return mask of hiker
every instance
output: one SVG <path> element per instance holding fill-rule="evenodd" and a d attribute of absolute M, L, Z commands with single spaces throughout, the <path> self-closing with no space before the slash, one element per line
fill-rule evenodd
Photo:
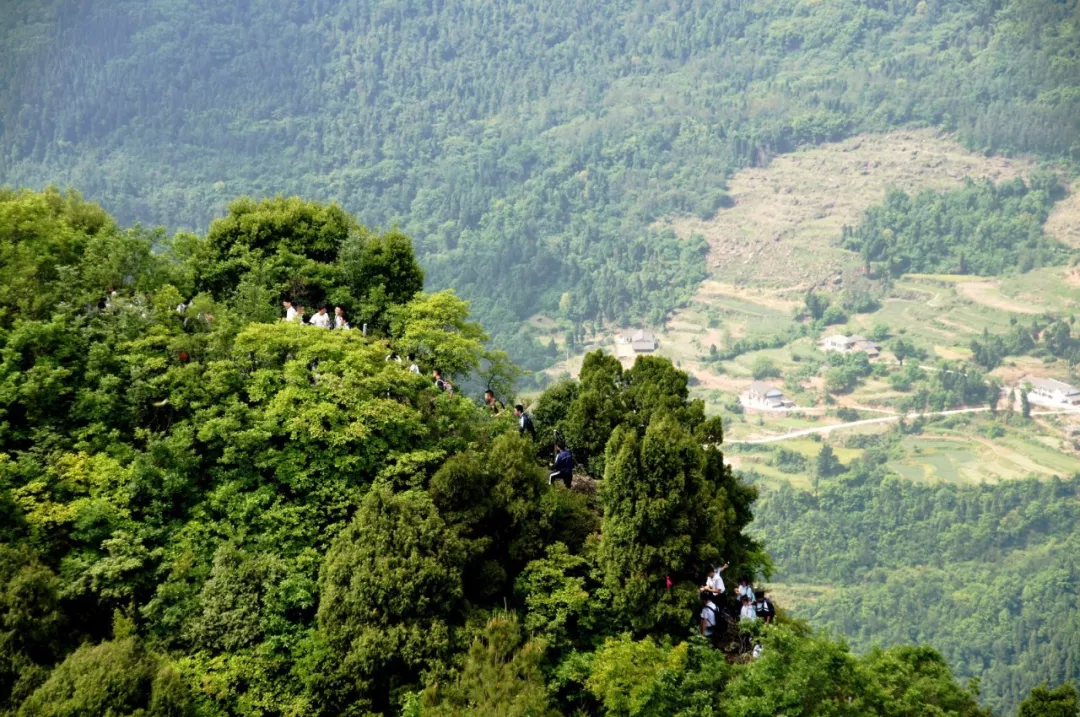
<path fill-rule="evenodd" d="M 345 316 L 344 308 L 340 305 L 336 305 L 335 308 L 334 323 L 333 325 L 335 329 L 351 329 L 351 326 Z"/>
<path fill-rule="evenodd" d="M 391 352 L 391 353 L 387 355 L 385 360 L 388 362 L 392 361 L 399 363 L 403 363 L 403 361 L 399 354 L 395 352 Z"/>
<path fill-rule="evenodd" d="M 753 622 L 757 620 L 757 613 L 751 598 L 744 596 L 742 598 L 742 607 L 740 613 L 740 621 L 744 621 Z"/>
<path fill-rule="evenodd" d="M 451 383 L 443 377 L 440 369 L 437 368 L 433 370 L 433 375 L 435 386 L 439 391 L 446 391 L 451 397 L 453 394 L 453 387 Z"/>
<path fill-rule="evenodd" d="M 303 305 L 299 304 L 295 304 L 294 307 L 295 309 L 292 320 L 300 324 L 304 324 L 304 313 L 305 313 Z"/>
<path fill-rule="evenodd" d="M 763 620 L 767 624 L 771 624 L 775 616 L 775 608 L 767 596 L 766 591 L 761 591 L 755 604 L 755 609 L 757 616 Z"/>
<path fill-rule="evenodd" d="M 408 353 L 408 359 L 410 363 L 409 372 L 417 375 L 421 375 L 421 370 L 416 362 L 415 353 Z"/>
<path fill-rule="evenodd" d="M 720 632 L 718 625 L 719 611 L 708 592 L 704 591 L 701 594 L 702 609 L 700 615 L 700 628 L 701 634 L 709 640 L 715 648 Z"/>
<path fill-rule="evenodd" d="M 746 578 L 740 578 L 736 591 L 736 595 L 738 599 L 746 598 L 753 602 L 755 601 L 755 596 L 752 588 Z"/>
<path fill-rule="evenodd" d="M 557 479 L 562 480 L 568 489 L 572 487 L 572 476 L 574 464 L 571 453 L 560 439 L 556 444 L 557 453 L 552 467 L 554 471 L 549 474 L 549 487 Z"/>
<path fill-rule="evenodd" d="M 500 405 L 497 399 L 496 399 L 492 390 L 489 389 L 484 391 L 484 402 L 487 408 L 492 411 L 492 415 L 497 416 L 500 412 Z"/>
<path fill-rule="evenodd" d="M 320 305 L 316 314 L 310 319 L 310 325 L 322 328 L 330 329 L 331 324 L 331 318 L 327 312 L 327 309 L 325 305 Z"/>
<path fill-rule="evenodd" d="M 709 570 L 705 584 L 701 589 L 707 592 L 714 598 L 720 598 L 726 593 L 726 588 L 721 574 L 728 566 L 727 562 L 723 565 Z"/>
<path fill-rule="evenodd" d="M 536 431 L 530 416 L 524 412 L 524 408 L 522 404 L 516 404 L 514 410 L 514 415 L 518 418 L 519 424 L 519 435 L 525 435 L 527 432 L 535 441 L 536 435 Z"/>
<path fill-rule="evenodd" d="M 285 310 L 285 321 L 293 321 L 296 315 L 296 311 L 291 300 L 286 299 L 282 303 Z"/>

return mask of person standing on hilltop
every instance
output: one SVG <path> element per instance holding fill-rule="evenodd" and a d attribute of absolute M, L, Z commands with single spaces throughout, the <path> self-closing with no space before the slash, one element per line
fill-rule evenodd
<path fill-rule="evenodd" d="M 320 305 L 315 315 L 311 318 L 310 323 L 313 326 L 321 328 L 329 329 L 331 325 L 331 318 L 328 313 L 325 305 Z"/>
<path fill-rule="evenodd" d="M 719 636 L 718 621 L 719 623 L 719 611 L 711 596 L 708 592 L 703 591 L 701 594 L 702 609 L 700 615 L 700 633 L 716 647 Z"/>
<path fill-rule="evenodd" d="M 722 577 L 722 573 L 728 566 L 727 562 L 718 568 L 712 568 L 708 573 L 707 578 L 702 590 L 706 592 L 714 599 L 721 599 L 727 590 Z"/>
<path fill-rule="evenodd" d="M 772 603 L 768 598 L 766 593 L 763 589 L 759 594 L 755 606 L 757 616 L 763 620 L 767 624 L 771 624 L 775 616 L 775 609 Z"/>
<path fill-rule="evenodd" d="M 562 481 L 568 489 L 572 487 L 572 478 L 574 463 L 571 453 L 560 439 L 556 444 L 557 453 L 552 467 L 554 471 L 549 474 L 549 486 L 557 479 Z"/>
<path fill-rule="evenodd" d="M 335 329 L 351 329 L 351 326 L 345 316 L 344 308 L 340 305 L 336 305 L 335 308 L 334 323 L 333 325 Z"/>
<path fill-rule="evenodd" d="M 531 438 L 536 439 L 536 430 L 530 415 L 525 413 L 524 408 L 522 404 L 516 404 L 514 410 L 514 414 L 517 418 L 519 422 L 519 435 L 524 436 L 527 432 Z"/>
<path fill-rule="evenodd" d="M 453 387 L 449 380 L 444 379 L 440 369 L 437 368 L 433 370 L 433 377 L 436 388 L 440 391 L 446 391 L 452 398 L 453 392 Z"/>

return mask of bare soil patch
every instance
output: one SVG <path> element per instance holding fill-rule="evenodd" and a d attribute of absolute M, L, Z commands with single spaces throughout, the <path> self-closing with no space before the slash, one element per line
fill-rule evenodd
<path fill-rule="evenodd" d="M 701 234 L 711 246 L 708 258 L 711 273 L 718 281 L 738 285 L 749 284 L 800 291 L 833 278 L 854 259 L 851 253 L 835 247 L 844 225 L 855 225 L 865 209 L 882 201 L 891 185 L 912 193 L 925 189 L 943 190 L 959 186 L 966 176 L 1000 181 L 1030 174 L 1035 167 L 1031 160 L 977 155 L 969 152 L 952 139 L 929 129 L 857 136 L 843 142 L 816 147 L 776 157 L 767 168 L 748 168 L 733 175 L 728 187 L 735 206 L 720 211 L 713 219 L 675 218 L 662 223 L 683 236 Z M 1062 227 L 1076 227 L 1069 217 L 1080 214 L 1080 204 L 1059 213 Z"/>
<path fill-rule="evenodd" d="M 1080 248 L 1080 182 L 1074 182 L 1067 197 L 1057 203 L 1044 226 L 1045 232 L 1067 246 Z"/>

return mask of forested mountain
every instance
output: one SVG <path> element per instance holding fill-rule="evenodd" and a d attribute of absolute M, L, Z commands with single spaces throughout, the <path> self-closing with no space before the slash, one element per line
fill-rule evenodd
<path fill-rule="evenodd" d="M 588 356 L 579 381 L 558 383 L 539 397 L 534 410 L 538 437 L 556 428 L 583 450 L 574 490 L 544 481 L 550 448 L 505 411 L 495 413 L 386 355 L 396 351 L 455 379 L 500 363 L 453 292 L 390 297 L 385 286 L 405 286 L 420 273 L 406 236 L 366 231 L 337 207 L 290 201 L 239 202 L 206 233 L 166 241 L 157 233 L 122 229 L 97 206 L 54 191 L 0 193 L 0 266 L 19 289 L 0 298 L 0 713 L 23 717 L 83 715 L 538 715 L 577 714 L 771 717 L 777 714 L 912 717 L 931 707 L 943 717 L 983 717 L 974 691 L 957 684 L 943 659 L 929 647 L 900 647 L 855 657 L 845 646 L 781 615 L 775 625 L 719 623 L 715 648 L 699 634 L 700 578 L 720 562 L 731 578 L 767 575 L 770 559 L 747 532 L 757 491 L 735 476 L 720 452 L 720 422 L 687 395 L 688 377 L 663 358 L 641 357 L 629 370 L 599 351 Z M 349 308 L 379 303 L 385 316 L 364 332 L 274 319 L 296 275 Z M 1031 696 L 1040 705 L 1076 698 L 1068 688 Z"/>
<path fill-rule="evenodd" d="M 1033 687 L 1046 679 L 1053 685 L 1078 678 L 1080 661 L 1080 479 L 1039 481 L 1033 479 L 986 486 L 917 485 L 890 474 L 877 450 L 835 479 L 823 481 L 818 496 L 786 487 L 766 494 L 754 527 L 783 570 L 777 577 L 784 581 L 833 584 L 839 589 L 802 609 L 815 625 L 827 626 L 849 636 L 860 650 L 883 644 L 933 644 L 962 677 L 979 678 L 983 701 L 1008 715 Z"/>
<path fill-rule="evenodd" d="M 939 126 L 980 152 L 1020 151 L 1075 159 L 1080 153 L 1080 66 L 1077 3 L 1052 0 L 891 0 L 887 2 L 646 2 L 572 3 L 256 0 L 238 3 L 179 0 L 62 2 L 6 2 L 0 36 L 0 180 L 18 185 L 71 184 L 104 204 L 123 220 L 202 230 L 233 196 L 283 193 L 337 200 L 372 226 L 398 225 L 416 239 L 432 288 L 455 287 L 502 345 L 521 358 L 536 355 L 522 320 L 539 310 L 571 320 L 657 321 L 701 280 L 703 244 L 648 230 L 652 219 L 670 212 L 710 215 L 725 203 L 726 173 L 798 146 L 906 124 Z"/>

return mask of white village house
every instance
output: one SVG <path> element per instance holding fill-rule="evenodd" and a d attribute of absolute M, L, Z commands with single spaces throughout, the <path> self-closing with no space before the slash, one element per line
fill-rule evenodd
<path fill-rule="evenodd" d="M 793 401 L 785 398 L 783 392 L 778 388 L 762 382 L 755 381 L 741 398 L 741 402 L 748 408 L 775 409 L 789 408 L 795 405 Z"/>
<path fill-rule="evenodd" d="M 822 343 L 823 350 L 827 352 L 832 352 L 832 351 L 844 353 L 856 351 L 861 351 L 866 353 L 869 358 L 877 358 L 880 354 L 880 347 L 874 342 L 860 335 L 854 335 L 848 336 L 841 334 L 836 334 L 826 338 Z"/>
<path fill-rule="evenodd" d="M 1080 405 L 1080 390 L 1066 383 L 1053 379 L 1026 376 L 1019 380 L 1018 386 L 1023 389 L 1030 385 L 1029 400 L 1033 403 L 1037 403 L 1045 405 L 1057 405 L 1076 406 Z"/>
<path fill-rule="evenodd" d="M 641 329 L 631 332 L 623 333 L 622 342 L 628 344 L 634 353 L 649 353 L 654 352 L 657 348 L 657 341 L 652 331 L 648 329 Z"/>

